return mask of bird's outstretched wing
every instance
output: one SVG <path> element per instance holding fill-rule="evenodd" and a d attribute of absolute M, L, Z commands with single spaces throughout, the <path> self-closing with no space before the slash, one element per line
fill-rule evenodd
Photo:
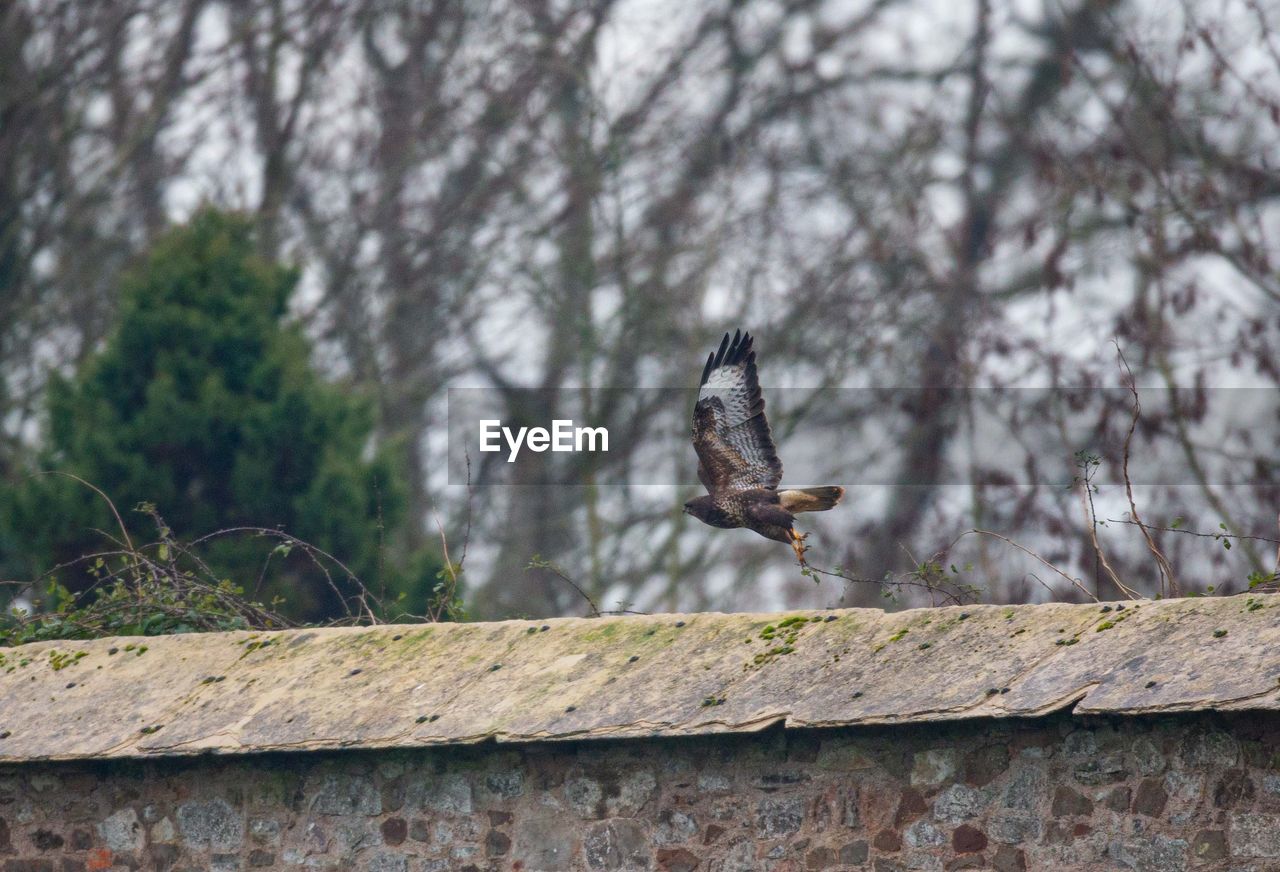
<path fill-rule="evenodd" d="M 751 335 L 736 331 L 732 338 L 726 334 L 718 350 L 710 355 L 703 372 L 693 418 L 692 442 L 699 459 L 698 476 L 711 495 L 756 488 L 775 489 L 782 479 L 782 469 L 764 412 L 764 402 L 759 386 Z"/>

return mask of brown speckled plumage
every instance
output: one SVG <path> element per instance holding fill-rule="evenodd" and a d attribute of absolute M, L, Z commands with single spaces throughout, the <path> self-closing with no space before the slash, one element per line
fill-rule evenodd
<path fill-rule="evenodd" d="M 694 409 L 692 439 L 698 458 L 698 476 L 709 495 L 687 501 L 684 510 L 710 525 L 723 528 L 746 527 L 767 538 L 791 544 L 803 564 L 803 536 L 795 532 L 793 524 L 796 512 L 830 510 L 844 494 L 842 488 L 832 486 L 797 490 L 778 490 L 783 470 L 764 411 L 765 405 L 758 380 L 752 336 L 736 330 L 732 338 L 726 334 L 718 350 L 709 356 L 701 378 L 698 398 Z"/>

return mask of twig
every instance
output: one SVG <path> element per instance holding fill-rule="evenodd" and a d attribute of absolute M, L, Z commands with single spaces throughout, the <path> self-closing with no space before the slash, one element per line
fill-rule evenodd
<path fill-rule="evenodd" d="M 433 621 L 439 621 L 451 608 L 451 604 L 456 600 L 459 583 L 459 577 L 464 568 L 472 527 L 474 489 L 469 451 L 465 451 L 467 477 L 466 482 L 467 489 L 466 518 L 460 558 L 456 565 L 452 561 L 449 554 L 447 538 L 444 527 L 437 512 L 432 508 L 432 515 L 440 535 L 445 568 L 450 580 L 450 586 L 445 596 L 439 597 L 430 604 L 428 618 Z"/>
<path fill-rule="evenodd" d="M 1052 597 L 1056 597 L 1059 593 L 1034 572 L 1028 572 L 1027 575 L 1038 583 Z"/>
<path fill-rule="evenodd" d="M 1148 525 L 1151 530 L 1218 540 L 1230 539 L 1230 540 L 1263 542 L 1280 546 L 1280 539 L 1254 535 L 1234 534 L 1227 532 L 1211 533 L 1177 527 Z M 1130 519 L 1115 519 L 1107 518 L 1106 522 L 1133 525 L 1137 523 Z M 1280 561 L 1280 550 L 1276 556 Z"/>
<path fill-rule="evenodd" d="M 825 569 L 808 562 L 805 567 L 810 573 L 839 579 L 846 583 L 841 597 L 851 584 L 867 584 L 874 585 L 885 591 L 890 588 L 918 588 L 928 591 L 931 596 L 938 595 L 956 605 L 964 604 L 963 598 L 960 594 L 946 589 L 942 586 L 923 579 L 921 575 L 914 573 L 904 573 L 878 580 L 869 578 L 849 575 L 840 567 Z M 886 592 L 887 597 L 893 595 Z"/>
<path fill-rule="evenodd" d="M 1182 410 L 1178 390 L 1174 382 L 1172 371 L 1167 361 L 1162 354 L 1158 359 L 1159 369 L 1166 386 L 1170 405 L 1171 417 L 1178 443 L 1181 448 L 1189 469 L 1194 475 L 1200 490 L 1208 504 L 1228 528 L 1238 528 L 1231 513 L 1210 484 L 1208 476 L 1198 455 L 1187 426 L 1187 417 Z M 1262 559 L 1251 546 L 1246 537 L 1242 549 L 1253 568 L 1260 572 L 1264 570 Z"/>
<path fill-rule="evenodd" d="M 288 534 L 281 530 L 263 527 L 241 526 L 222 529 L 194 539 L 186 547 L 187 551 L 210 540 L 234 534 L 247 533 L 279 539 L 284 545 L 301 548 L 325 578 L 328 586 L 341 603 L 349 618 L 357 618 L 359 613 L 352 613 L 348 600 L 354 598 L 367 619 L 373 624 L 380 623 L 367 602 L 371 599 L 381 606 L 376 596 L 372 596 L 357 575 L 343 562 L 325 550 Z M 356 586 L 357 592 L 353 597 L 342 592 L 327 568 L 317 555 L 343 571 L 347 575 L 347 580 Z"/>
<path fill-rule="evenodd" d="M 1118 575 L 1112 567 L 1103 550 L 1097 532 L 1097 517 L 1092 495 L 1092 475 L 1090 471 L 1090 460 L 1086 458 L 1083 465 L 1084 473 L 1081 483 L 1081 503 L 1085 521 L 1095 556 L 1117 588 L 1132 599 L 1141 599 L 1141 596 L 1121 582 Z M 1096 594 L 1092 594 L 1095 602 L 1101 600 Z"/>
<path fill-rule="evenodd" d="M 449 554 L 447 538 L 443 525 L 437 512 L 433 508 L 432 516 L 439 532 L 442 546 L 442 554 L 444 561 L 444 567 L 450 579 L 450 588 L 447 598 L 451 599 L 458 586 L 458 576 Z M 432 603 L 432 609 L 438 608 L 438 603 Z M 437 613 L 433 611 L 432 618 L 436 617 Z"/>
<path fill-rule="evenodd" d="M 99 488 L 78 476 L 64 471 L 54 470 L 48 470 L 34 473 L 38 476 L 53 475 L 66 477 L 75 481 L 97 493 L 107 504 L 116 520 L 122 534 L 126 548 L 131 552 L 135 550 L 127 529 L 113 501 Z"/>
<path fill-rule="evenodd" d="M 955 604 L 962 604 L 962 599 L 959 595 L 947 590 L 938 582 L 938 577 L 946 579 L 941 564 L 950 548 L 935 552 L 927 561 L 919 561 L 905 543 L 900 543 L 900 548 L 915 569 L 894 578 L 906 577 L 919 580 L 915 582 L 903 582 L 903 584 L 919 584 L 929 592 L 931 608 L 939 605 L 937 597 L 941 594 L 944 603 L 949 599 Z"/>
<path fill-rule="evenodd" d="M 1068 581 L 1071 585 L 1096 602 L 1101 601 L 1095 593 L 1089 591 L 1079 579 L 1074 578 L 1031 549 L 1001 534 L 977 528 L 973 528 L 963 533 L 953 541 L 952 546 L 968 535 L 975 534 L 994 538 L 1026 554 Z M 1117 585 L 1134 599 L 1140 598 L 1117 581 Z"/>
<path fill-rule="evenodd" d="M 444 570 L 449 576 L 449 588 L 443 597 L 436 597 L 435 602 L 431 603 L 428 615 L 433 621 L 438 621 L 448 610 L 447 603 L 453 602 L 453 596 L 458 590 L 458 570 L 462 570 L 462 563 L 458 563 L 457 569 L 454 569 L 453 561 L 449 554 L 449 539 L 444 533 L 444 526 L 440 520 L 440 514 L 433 509 L 430 516 L 435 522 L 435 529 L 440 531 L 440 553 L 444 558 Z"/>
<path fill-rule="evenodd" d="M 470 457 L 468 448 L 464 446 L 464 456 L 466 468 L 466 480 L 467 494 L 465 527 L 460 557 L 458 566 L 460 571 L 466 559 L 472 527 L 474 490 Z"/>
<path fill-rule="evenodd" d="M 385 570 L 385 526 L 382 500 L 377 475 L 372 480 L 376 503 L 377 537 L 377 575 L 379 587 L 379 595 L 385 601 L 387 592 Z"/>
<path fill-rule="evenodd" d="M 554 575 L 572 587 L 586 602 L 590 610 L 590 617 L 601 617 L 603 614 L 593 599 L 566 573 L 557 565 L 544 559 L 539 555 L 535 554 L 526 566 L 526 570 L 533 569 L 541 569 L 549 571 Z"/>
<path fill-rule="evenodd" d="M 123 547 L 86 555 L 58 565 L 24 586 L 34 588 L 66 567 L 88 564 L 93 581 L 53 615 L 40 613 L 9 615 L 10 624 L 2 636 L 8 642 L 42 639 L 52 618 L 57 638 L 79 638 L 109 635 L 128 627 L 138 627 L 143 635 L 149 634 L 155 620 L 162 617 L 172 628 L 184 625 L 195 630 L 228 629 L 228 619 L 233 618 L 249 629 L 273 629 L 292 625 L 286 618 L 244 597 L 218 580 L 200 559 L 172 538 L 170 530 L 153 506 L 144 505 L 137 510 L 147 514 L 155 521 L 161 539 L 148 545 Z M 178 561 L 191 559 L 198 572 L 183 568 Z M 119 559 L 119 567 L 111 570 L 110 566 Z"/>
<path fill-rule="evenodd" d="M 1129 461 L 1132 441 L 1141 413 L 1141 406 L 1135 378 L 1119 343 L 1113 339 L 1119 360 L 1127 377 L 1127 386 L 1133 401 L 1133 409 L 1127 433 L 1123 444 L 1122 473 L 1132 518 L 1141 531 L 1149 551 L 1155 559 L 1160 575 L 1160 589 L 1162 596 L 1166 591 L 1166 581 L 1169 595 L 1179 596 L 1179 587 L 1171 564 L 1156 543 L 1147 526 L 1140 517 L 1134 496 L 1129 470 Z"/>

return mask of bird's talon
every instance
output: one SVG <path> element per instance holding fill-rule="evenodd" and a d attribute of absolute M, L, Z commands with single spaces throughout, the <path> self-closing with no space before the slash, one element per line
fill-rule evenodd
<path fill-rule="evenodd" d="M 791 544 L 801 567 L 807 567 L 807 563 L 804 556 L 805 553 L 810 547 L 804 544 L 808 534 L 801 534 L 791 529 Z"/>

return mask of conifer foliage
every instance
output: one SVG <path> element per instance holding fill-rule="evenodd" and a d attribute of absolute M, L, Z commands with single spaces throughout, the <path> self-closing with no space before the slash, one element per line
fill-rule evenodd
<path fill-rule="evenodd" d="M 195 549 L 211 570 L 295 619 L 316 620 L 344 616 L 356 591 L 355 575 L 374 593 L 406 594 L 405 607 L 423 606 L 440 562 L 425 554 L 390 560 L 404 512 L 403 491 L 389 454 L 374 447 L 372 407 L 359 396 L 322 380 L 310 366 L 308 342 L 287 316 L 287 303 L 298 281 L 298 271 L 259 258 L 251 222 L 237 215 L 204 209 L 186 225 L 166 233 L 122 283 L 120 321 L 103 348 L 69 378 L 54 378 L 49 391 L 46 441 L 39 469 L 0 499 L 0 553 L 0 561 L 28 578 L 112 546 L 106 536 L 121 537 L 109 504 L 79 482 L 56 471 L 78 477 L 108 494 L 138 542 L 156 539 L 154 515 L 129 509 L 153 506 L 174 539 L 189 543 L 218 532 Z M 315 563 L 316 550 L 281 546 L 281 538 L 252 532 L 252 528 L 277 529 L 338 559 L 323 570 Z M 56 580 L 75 591 L 94 583 L 86 565 L 80 561 L 55 572 Z"/>

